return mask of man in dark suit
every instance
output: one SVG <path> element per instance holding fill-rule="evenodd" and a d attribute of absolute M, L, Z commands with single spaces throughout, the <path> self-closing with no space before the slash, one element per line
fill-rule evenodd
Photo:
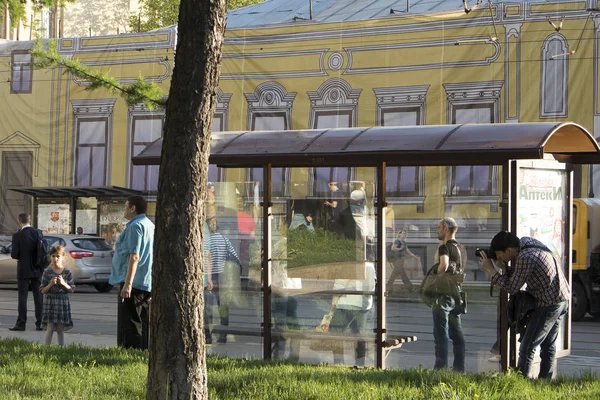
<path fill-rule="evenodd" d="M 11 257 L 18 260 L 17 267 L 18 295 L 18 318 L 15 326 L 8 329 L 14 331 L 24 331 L 26 326 L 27 314 L 27 304 L 28 292 L 31 287 L 35 306 L 36 326 L 36 330 L 41 331 L 42 309 L 42 295 L 40 288 L 42 271 L 36 267 L 37 257 L 37 242 L 41 239 L 42 235 L 40 231 L 30 226 L 31 218 L 29 214 L 23 213 L 18 216 L 19 225 L 22 228 L 13 235 Z"/>

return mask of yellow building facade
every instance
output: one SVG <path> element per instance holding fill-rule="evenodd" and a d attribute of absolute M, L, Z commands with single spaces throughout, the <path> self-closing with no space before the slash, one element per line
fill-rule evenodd
<path fill-rule="evenodd" d="M 599 19 L 593 10 L 599 7 L 596 1 L 543 3 L 500 3 L 472 10 L 425 15 L 398 15 L 362 21 L 320 23 L 311 20 L 246 29 L 227 30 L 213 130 L 229 131 L 322 129 L 352 127 L 555 121 L 575 121 L 599 136 L 600 126 L 598 47 Z M 59 69 L 32 71 L 28 64 L 29 43 L 4 42 L 0 47 L 1 86 L 0 134 L 3 232 L 14 230 L 16 212 L 31 209 L 31 200 L 6 189 L 18 186 L 54 187 L 73 186 L 117 186 L 150 192 L 150 201 L 157 185 L 158 166 L 133 166 L 130 159 L 162 134 L 163 110 L 148 111 L 142 106 L 129 106 L 116 94 L 86 90 L 86 84 Z M 465 242 L 474 245 L 489 243 L 489 235 L 501 227 L 501 166 L 422 167 L 417 165 L 388 169 L 388 196 L 393 212 L 387 217 L 390 234 L 407 228 L 416 241 L 427 246 L 436 243 L 435 226 L 441 215 L 457 218 Z M 152 33 L 58 40 L 60 51 L 65 57 L 76 57 L 89 67 L 107 70 L 125 83 L 141 75 L 168 90 L 176 42 L 175 27 Z M 325 191 L 330 180 L 340 181 L 345 192 L 373 179 L 373 171 L 348 168 L 314 169 L 277 170 L 281 181 L 276 197 L 283 199 L 311 198 Z M 215 167 L 210 170 L 209 181 L 232 180 L 246 184 L 260 180 L 256 171 L 220 171 Z M 576 172 L 576 196 L 594 189 L 594 178 L 585 168 Z M 251 203 L 249 190 L 238 189 L 245 202 Z"/>

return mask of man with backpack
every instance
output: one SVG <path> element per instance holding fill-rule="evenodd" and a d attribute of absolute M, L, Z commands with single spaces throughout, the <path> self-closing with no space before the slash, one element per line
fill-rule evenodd
<path fill-rule="evenodd" d="M 31 288 L 35 306 L 36 326 L 37 331 L 44 330 L 41 326 L 42 314 L 42 304 L 43 298 L 40 290 L 41 276 L 45 265 L 38 265 L 38 245 L 41 241 L 43 237 L 42 232 L 31 227 L 31 218 L 29 214 L 21 213 L 18 217 L 20 228 L 12 237 L 12 244 L 11 257 L 18 260 L 17 267 L 18 297 L 18 318 L 16 324 L 8 330 L 15 331 L 25 331 L 27 318 L 27 304 L 28 292 Z M 45 254 L 40 254 L 39 258 L 43 258 Z"/>
<path fill-rule="evenodd" d="M 455 237 L 458 227 L 456 221 L 452 218 L 447 217 L 440 220 L 437 228 L 438 238 L 441 244 L 438 249 L 439 261 L 434 285 L 437 293 L 431 305 L 433 317 L 433 331 L 435 347 L 435 362 L 434 369 L 446 369 L 448 365 L 448 348 L 449 338 L 453 343 L 454 360 L 453 367 L 453 372 L 465 372 L 465 344 L 461 321 L 461 314 L 465 312 L 464 300 L 461 296 L 461 287 L 462 283 L 460 277 L 464 277 L 463 271 L 465 262 L 461 249 L 461 245 L 456 241 Z"/>
<path fill-rule="evenodd" d="M 536 349 L 539 345 L 541 362 L 538 378 L 552 379 L 556 348 L 556 341 L 559 333 L 562 317 L 568 310 L 568 301 L 570 297 L 570 288 L 563 271 L 558 265 L 552 253 L 544 244 L 537 240 L 529 237 L 519 238 L 511 232 L 502 231 L 495 235 L 491 242 L 490 252 L 480 252 L 480 262 L 487 273 L 491 276 L 492 284 L 498 285 L 512 295 L 517 294 L 526 283 L 526 291 L 534 297 L 534 309 L 531 311 L 525 331 L 521 338 L 517 368 L 527 378 L 530 374 Z M 488 255 L 502 262 L 508 266 L 502 274 L 496 272 Z"/>

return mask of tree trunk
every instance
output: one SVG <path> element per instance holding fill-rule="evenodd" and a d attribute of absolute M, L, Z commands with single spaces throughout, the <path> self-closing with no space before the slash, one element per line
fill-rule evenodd
<path fill-rule="evenodd" d="M 175 63 L 167 105 L 157 204 L 153 273 L 152 278 L 153 285 L 150 324 L 150 355 L 147 388 L 147 399 L 207 399 L 207 384 L 203 323 L 203 229 L 211 126 L 216 102 L 215 93 L 218 84 L 225 20 L 225 0 L 181 0 Z"/>

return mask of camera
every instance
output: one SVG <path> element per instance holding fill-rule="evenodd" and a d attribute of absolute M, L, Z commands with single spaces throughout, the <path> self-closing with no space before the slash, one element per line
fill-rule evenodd
<path fill-rule="evenodd" d="M 477 248 L 475 252 L 475 256 L 478 258 L 479 258 L 481 257 L 481 253 L 484 253 L 487 257 L 489 259 L 495 259 L 496 257 L 495 252 L 488 248 Z"/>

